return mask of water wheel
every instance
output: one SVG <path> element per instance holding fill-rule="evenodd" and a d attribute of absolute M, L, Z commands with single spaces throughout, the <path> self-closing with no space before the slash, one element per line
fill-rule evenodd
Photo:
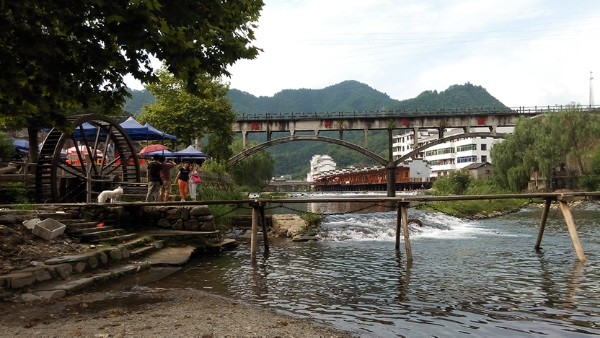
<path fill-rule="evenodd" d="M 80 115 L 69 118 L 75 129 L 64 133 L 54 127 L 46 136 L 40 150 L 36 169 L 35 182 L 36 200 L 41 203 L 52 202 L 56 203 L 79 202 L 92 202 L 100 192 L 130 182 L 140 182 L 140 171 L 138 159 L 132 143 L 125 131 L 116 121 L 108 116 L 93 115 Z"/>

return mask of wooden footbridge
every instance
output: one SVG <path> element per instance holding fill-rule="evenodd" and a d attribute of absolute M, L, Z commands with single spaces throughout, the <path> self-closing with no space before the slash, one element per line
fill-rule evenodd
<path fill-rule="evenodd" d="M 550 208 L 552 203 L 557 203 L 564 217 L 567 229 L 579 261 L 584 262 L 586 258 L 577 231 L 568 203 L 575 200 L 599 198 L 600 192 L 575 192 L 571 193 L 541 193 L 486 195 L 463 195 L 441 196 L 416 195 L 392 197 L 336 197 L 318 198 L 304 197 L 300 199 L 256 199 L 249 202 L 253 208 L 252 215 L 251 256 L 254 261 L 258 245 L 258 227 L 262 223 L 265 251 L 268 251 L 268 238 L 264 218 L 266 205 L 271 204 L 304 203 L 358 202 L 377 203 L 388 203 L 397 207 L 396 239 L 395 246 L 396 250 L 400 250 L 400 236 L 403 235 L 407 261 L 411 263 L 413 259 L 409 235 L 408 220 L 408 209 L 411 203 L 422 202 L 478 200 L 484 203 L 489 200 L 502 199 L 514 199 L 539 200 L 544 203 L 540 224 L 534 249 L 539 252 Z"/>
<path fill-rule="evenodd" d="M 412 263 L 413 258 L 409 236 L 408 217 L 408 209 L 412 203 L 423 203 L 441 201 L 456 201 L 475 200 L 484 203 L 489 200 L 506 199 L 523 199 L 531 201 L 538 201 L 544 205 L 542 211 L 540 223 L 534 249 L 539 252 L 551 204 L 556 203 L 561 211 L 578 260 L 583 263 L 586 259 L 585 254 L 577 232 L 575 221 L 568 203 L 577 200 L 596 199 L 600 198 L 600 192 L 572 192 L 570 193 L 540 193 L 485 195 L 462 195 L 440 196 L 416 195 L 391 197 L 375 196 L 349 197 L 335 197 L 319 198 L 307 196 L 300 198 L 261 199 L 197 201 L 163 202 L 120 202 L 111 206 L 122 206 L 130 209 L 135 207 L 170 206 L 176 206 L 187 207 L 201 205 L 225 205 L 250 206 L 252 210 L 251 241 L 250 250 L 251 260 L 255 261 L 258 248 L 258 239 L 259 227 L 262 227 L 263 240 L 265 253 L 269 252 L 269 244 L 265 213 L 266 206 L 275 205 L 313 203 L 362 203 L 387 204 L 396 208 L 397 213 L 395 249 L 400 251 L 400 237 L 403 236 L 407 262 Z M 81 203 L 63 203 L 52 205 L 56 208 L 74 206 L 82 207 Z M 96 203 L 89 203 L 90 206 L 99 205 Z M 47 207 L 51 205 L 47 204 L 43 205 Z"/>

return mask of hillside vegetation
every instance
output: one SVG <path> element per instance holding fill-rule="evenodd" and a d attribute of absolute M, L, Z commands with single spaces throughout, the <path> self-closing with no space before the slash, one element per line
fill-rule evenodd
<path fill-rule="evenodd" d="M 290 112 L 347 112 L 351 111 L 370 112 L 396 110 L 421 110 L 460 109 L 481 107 L 490 108 L 506 107 L 482 87 L 468 83 L 463 85 L 454 85 L 443 91 L 426 91 L 414 98 L 400 101 L 357 81 L 345 81 L 322 89 L 293 89 L 283 90 L 271 97 L 260 97 L 235 89 L 230 89 L 228 94 L 235 112 L 239 114 Z M 316 142 L 303 141 L 279 145 L 268 149 L 275 162 L 275 176 L 290 175 L 298 179 L 304 178 L 309 170 L 309 162 L 313 155 L 324 154 L 332 156 L 340 169 L 352 165 L 358 167 L 375 165 L 371 159 L 341 146 Z M 367 149 L 387 158 L 388 137 L 386 131 L 372 131 L 368 133 Z M 138 113 L 133 109 L 151 101 L 151 97 L 142 94 L 146 91 L 133 91 L 131 100 L 127 102 L 128 111 L 134 115 Z M 357 131 L 344 132 L 344 140 L 364 146 L 365 142 L 363 132 Z M 265 142 L 265 134 L 249 134 L 252 141 Z M 337 132 L 321 133 L 322 136 L 339 137 Z M 288 135 L 273 133 L 274 138 Z"/>

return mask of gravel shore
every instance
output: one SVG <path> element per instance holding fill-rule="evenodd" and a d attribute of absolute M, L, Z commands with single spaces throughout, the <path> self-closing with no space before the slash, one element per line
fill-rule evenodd
<path fill-rule="evenodd" d="M 84 293 L 42 303 L 0 303 L 0 337 L 357 337 L 351 333 L 334 330 L 315 322 L 296 318 L 238 301 L 197 290 L 140 288 L 134 292 L 98 293 Z"/>

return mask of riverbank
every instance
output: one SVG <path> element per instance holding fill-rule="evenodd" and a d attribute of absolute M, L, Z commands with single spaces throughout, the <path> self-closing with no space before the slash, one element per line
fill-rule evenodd
<path fill-rule="evenodd" d="M 144 336 L 163 337 L 336 337 L 355 337 L 352 333 L 339 331 L 323 326 L 316 322 L 297 318 L 261 307 L 250 305 L 240 301 L 211 294 L 199 290 L 181 289 L 156 289 L 143 287 L 131 292 L 117 292 L 113 293 L 97 292 L 79 294 L 43 303 L 0 303 L 0 323 L 3 328 L 1 337 L 140 337 Z"/>

